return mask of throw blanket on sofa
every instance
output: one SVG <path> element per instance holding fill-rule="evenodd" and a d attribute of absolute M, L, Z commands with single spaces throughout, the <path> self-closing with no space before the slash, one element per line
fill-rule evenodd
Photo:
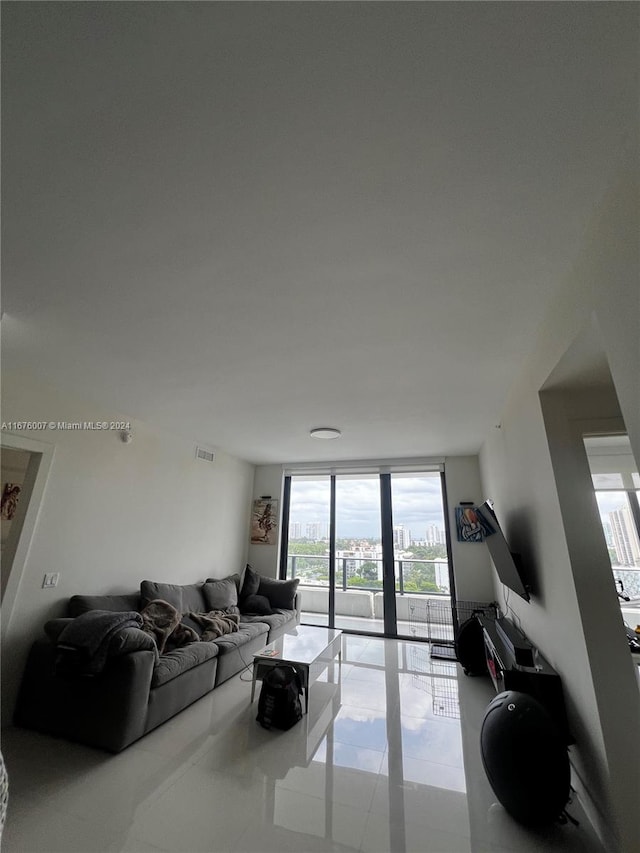
<path fill-rule="evenodd" d="M 62 675 L 82 675 L 91 676 L 99 674 L 103 670 L 107 660 L 112 639 L 123 629 L 134 627 L 139 628 L 142 624 L 142 616 L 135 611 L 125 612 L 118 612 L 95 610 L 80 615 L 61 631 L 57 641 L 57 653 L 55 665 L 56 673 Z"/>
<path fill-rule="evenodd" d="M 200 639 L 197 633 L 191 628 L 186 625 L 181 624 L 181 614 L 169 603 L 160 599 L 154 599 L 141 611 L 142 625 L 142 630 L 152 636 L 156 643 L 159 654 L 183 646 Z"/>
<path fill-rule="evenodd" d="M 240 617 L 239 613 L 220 610 L 216 610 L 205 613 L 190 612 L 186 614 L 188 618 L 202 628 L 202 633 L 199 639 L 202 641 L 211 641 L 223 635 L 235 632 L 239 630 L 239 625 Z"/>

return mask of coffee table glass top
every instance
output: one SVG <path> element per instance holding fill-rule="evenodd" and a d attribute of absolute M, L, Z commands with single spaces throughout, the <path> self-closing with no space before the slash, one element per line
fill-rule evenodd
<path fill-rule="evenodd" d="M 292 631 L 284 634 L 261 650 L 254 654 L 254 658 L 263 658 L 310 664 L 317 660 L 328 647 L 342 632 L 337 629 L 332 629 L 300 625 Z"/>

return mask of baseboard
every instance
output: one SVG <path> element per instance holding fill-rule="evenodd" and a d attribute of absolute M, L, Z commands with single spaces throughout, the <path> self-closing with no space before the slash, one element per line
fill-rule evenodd
<path fill-rule="evenodd" d="M 607 853 L 619 853 L 619 846 L 616 838 L 600 806 L 596 803 L 570 757 L 571 773 L 571 783 L 581 807 L 584 813 Z M 567 809 L 571 815 L 571 806 Z"/>

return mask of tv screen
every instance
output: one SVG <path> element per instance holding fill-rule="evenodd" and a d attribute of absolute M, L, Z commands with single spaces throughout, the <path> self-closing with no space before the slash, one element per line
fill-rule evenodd
<path fill-rule="evenodd" d="M 522 572 L 519 555 L 512 553 L 502 531 L 489 500 L 474 509 L 483 526 L 484 539 L 486 543 L 500 581 L 506 586 L 527 601 L 530 600 L 529 589 Z"/>

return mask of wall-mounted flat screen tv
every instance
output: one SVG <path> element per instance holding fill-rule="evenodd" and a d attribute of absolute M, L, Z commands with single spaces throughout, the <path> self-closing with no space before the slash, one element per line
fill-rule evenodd
<path fill-rule="evenodd" d="M 490 502 L 486 501 L 481 505 L 475 508 L 483 527 L 484 538 L 500 581 L 511 590 L 528 602 L 530 599 L 530 590 L 522 570 L 520 555 L 512 552 L 500 527 Z"/>

